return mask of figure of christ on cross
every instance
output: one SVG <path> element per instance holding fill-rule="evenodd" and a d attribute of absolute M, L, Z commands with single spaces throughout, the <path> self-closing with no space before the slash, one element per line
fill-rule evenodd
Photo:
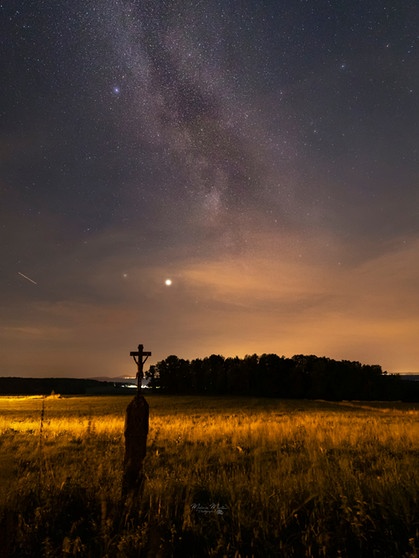
<path fill-rule="evenodd" d="M 137 384 L 138 392 L 140 392 L 143 378 L 143 366 L 146 361 L 152 352 L 143 350 L 143 345 L 139 343 L 138 347 L 138 351 L 131 351 L 129 355 L 133 357 L 138 369 L 136 377 L 137 377 Z"/>

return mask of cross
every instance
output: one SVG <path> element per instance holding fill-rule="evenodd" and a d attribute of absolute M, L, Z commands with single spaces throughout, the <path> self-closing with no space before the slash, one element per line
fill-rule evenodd
<path fill-rule="evenodd" d="M 131 351 L 129 355 L 133 357 L 135 363 L 137 364 L 138 370 L 136 377 L 137 377 L 137 387 L 139 393 L 141 390 L 141 385 L 143 377 L 143 366 L 148 358 L 152 353 L 149 351 L 144 351 L 141 343 L 138 347 L 138 351 Z"/>

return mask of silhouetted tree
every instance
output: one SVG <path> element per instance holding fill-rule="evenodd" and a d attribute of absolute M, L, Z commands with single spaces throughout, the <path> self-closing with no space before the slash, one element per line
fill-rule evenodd
<path fill-rule="evenodd" d="M 294 363 L 294 367 L 291 374 L 290 383 L 290 396 L 293 398 L 304 398 L 309 396 L 309 365 L 311 357 L 302 355 L 294 355 L 292 359 Z"/>
<path fill-rule="evenodd" d="M 258 369 L 259 359 L 258 355 L 254 354 L 252 355 L 246 355 L 242 362 L 242 372 L 240 380 L 240 385 L 241 383 L 243 389 L 243 393 L 252 394 L 257 393 L 258 383 Z"/>
<path fill-rule="evenodd" d="M 156 366 L 154 365 L 150 365 L 149 370 L 145 373 L 145 377 L 147 384 L 148 388 L 153 390 L 154 391 L 156 390 L 158 386 L 158 382 L 156 376 Z"/>
<path fill-rule="evenodd" d="M 186 392 L 190 383 L 189 362 L 183 359 L 179 359 L 176 355 L 170 355 L 165 360 L 161 361 L 156 364 L 154 373 L 158 378 L 158 384 L 162 391 L 173 394 Z"/>
<path fill-rule="evenodd" d="M 226 384 L 224 365 L 224 357 L 213 354 L 208 357 L 204 358 L 202 362 L 201 372 L 204 379 L 205 391 L 210 394 L 223 393 L 223 388 Z"/>
<path fill-rule="evenodd" d="M 262 354 L 259 359 L 257 374 L 258 383 L 256 387 L 256 393 L 262 395 L 267 395 L 275 397 L 279 397 L 281 394 L 281 388 L 282 388 L 280 375 L 281 369 L 281 360 L 279 356 L 275 354 Z"/>
<path fill-rule="evenodd" d="M 202 370 L 202 359 L 195 359 L 191 361 L 190 365 L 191 385 L 191 389 L 193 393 L 201 394 L 205 392 L 205 382 Z"/>
<path fill-rule="evenodd" d="M 224 363 L 224 367 L 226 375 L 226 389 L 225 393 L 232 394 L 240 394 L 245 393 L 244 389 L 245 387 L 243 382 L 242 373 L 242 365 L 243 361 L 237 356 L 233 358 L 229 358 L 225 359 Z"/>

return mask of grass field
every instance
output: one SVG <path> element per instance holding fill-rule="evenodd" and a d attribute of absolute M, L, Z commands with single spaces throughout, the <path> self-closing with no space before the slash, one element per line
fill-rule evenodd
<path fill-rule="evenodd" d="M 146 480 L 141 501 L 129 509 L 121 503 L 124 410 L 132 397 L 0 398 L 0 556 L 22 558 L 68 556 L 93 557 L 176 556 L 184 558 L 203 556 L 222 557 L 407 557 L 419 557 L 419 404 L 339 403 L 262 399 L 149 396 L 150 428 L 145 468 Z"/>

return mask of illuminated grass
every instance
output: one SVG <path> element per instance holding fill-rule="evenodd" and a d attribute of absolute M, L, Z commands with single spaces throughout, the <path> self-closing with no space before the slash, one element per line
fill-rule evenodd
<path fill-rule="evenodd" d="M 43 548 L 43 556 L 158 556 L 270 556 L 417 556 L 419 521 L 419 406 L 289 401 L 259 399 L 147 396 L 150 406 L 150 429 L 145 467 L 146 479 L 142 501 L 132 510 L 121 509 L 120 488 L 122 471 L 124 411 L 131 397 L 45 398 L 41 433 L 42 398 L 0 398 L 0 476 L 3 486 L 13 487 L 0 493 L 3 510 L 2 528 L 14 529 L 16 541 L 9 550 L 10 556 L 40 556 L 32 549 Z"/>

